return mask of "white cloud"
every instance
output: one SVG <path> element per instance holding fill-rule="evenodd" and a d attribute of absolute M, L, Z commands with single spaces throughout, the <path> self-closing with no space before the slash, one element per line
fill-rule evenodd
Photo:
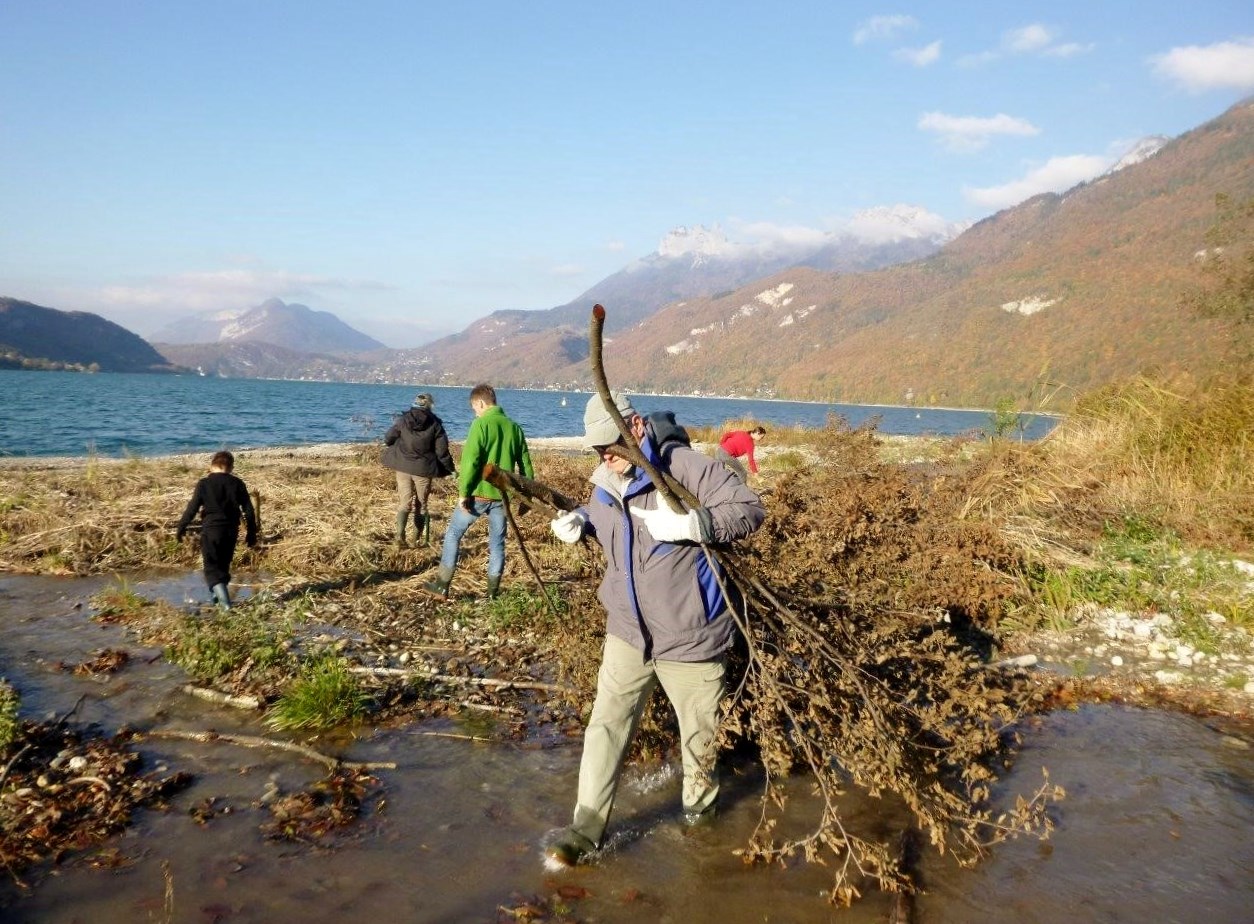
<path fill-rule="evenodd" d="M 1194 92 L 1223 88 L 1232 88 L 1243 90 L 1254 88 L 1254 37 L 1245 37 L 1206 46 L 1181 46 L 1150 59 L 1155 71 L 1161 76 L 1171 80 Z"/>
<path fill-rule="evenodd" d="M 953 237 L 955 227 L 944 218 L 921 207 L 902 204 L 875 207 L 860 211 L 849 218 L 831 218 L 826 228 L 733 220 L 730 224 L 738 242 L 731 245 L 740 256 L 752 253 L 772 254 L 791 251 L 812 251 L 846 236 L 872 244 L 882 244 L 907 239 Z"/>
<path fill-rule="evenodd" d="M 861 23 L 853 35 L 853 43 L 862 44 L 872 40 L 878 40 L 891 39 L 902 32 L 917 29 L 920 23 L 912 16 L 896 14 L 873 16 Z"/>
<path fill-rule="evenodd" d="M 959 66 L 967 67 L 980 66 L 1003 57 L 1032 54 L 1051 57 L 1066 58 L 1093 50 L 1094 45 L 1074 42 L 1058 43 L 1059 32 L 1055 28 L 1039 23 L 1032 23 L 1027 25 L 1004 32 L 996 49 L 964 55 L 957 60 Z"/>
<path fill-rule="evenodd" d="M 947 239 L 955 235 L 955 226 L 941 216 L 918 206 L 898 204 L 867 209 L 854 214 L 843 226 L 843 232 L 865 242 L 876 244 L 893 242 L 905 239 Z"/>
<path fill-rule="evenodd" d="M 938 40 L 924 47 L 915 49 L 909 48 L 900 48 L 893 52 L 894 57 L 907 62 L 916 67 L 925 67 L 935 62 L 940 58 L 942 42 Z"/>
<path fill-rule="evenodd" d="M 383 284 L 364 280 L 352 280 L 283 271 L 244 269 L 229 269 L 220 271 L 192 272 L 154 278 L 137 285 L 116 285 L 103 287 L 96 293 L 99 304 L 126 307 L 162 308 L 195 312 L 225 308 L 249 307 L 271 297 L 286 299 L 309 298 L 327 290 L 344 291 L 379 291 L 391 288 Z"/>
<path fill-rule="evenodd" d="M 796 225 L 782 225 L 769 222 L 748 222 L 734 220 L 729 224 L 733 227 L 737 237 L 750 243 L 744 246 L 751 250 L 772 251 L 802 249 L 820 246 L 828 240 L 831 235 L 825 230 Z"/>
<path fill-rule="evenodd" d="M 974 204 L 993 209 L 1002 209 L 1019 203 L 1038 194 L 1049 192 L 1062 192 L 1080 183 L 1091 179 L 1106 171 L 1111 164 L 1110 158 L 1092 155 L 1072 155 L 1052 158 L 1044 164 L 1031 170 L 1021 178 L 999 186 L 983 187 L 966 187 L 963 191 L 965 197 Z"/>
<path fill-rule="evenodd" d="M 1042 53 L 1052 57 L 1067 58 L 1092 51 L 1095 47 L 1094 43 L 1084 44 L 1072 42 L 1052 46 L 1044 50 Z"/>
<path fill-rule="evenodd" d="M 1033 136 L 1040 133 L 1040 129 L 1027 120 L 1000 113 L 993 117 L 957 116 L 939 112 L 930 112 L 921 116 L 917 125 L 920 130 L 937 133 L 946 147 L 956 151 L 974 151 L 983 148 L 993 135 Z"/>
<path fill-rule="evenodd" d="M 1007 52 L 1019 54 L 1042 50 L 1050 46 L 1057 34 L 1050 28 L 1038 23 L 1007 31 L 1003 36 L 1002 47 Z"/>
<path fill-rule="evenodd" d="M 581 276 L 585 271 L 583 267 L 577 264 L 568 263 L 554 266 L 550 269 L 550 275 L 559 278 L 566 278 Z"/>

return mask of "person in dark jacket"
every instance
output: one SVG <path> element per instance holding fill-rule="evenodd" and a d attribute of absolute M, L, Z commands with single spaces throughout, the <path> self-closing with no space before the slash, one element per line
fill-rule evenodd
<path fill-rule="evenodd" d="M 551 521 L 552 533 L 570 544 L 590 535 L 603 547 L 606 565 L 598 596 L 607 613 L 607 633 L 592 712 L 585 733 L 573 822 L 545 851 L 548 861 L 568 867 L 601 846 L 626 753 L 653 688 L 660 684 L 675 710 L 679 727 L 683 774 L 682 798 L 685 821 L 694 825 L 714 816 L 719 789 L 715 749 L 719 703 L 723 693 L 726 652 L 733 644 L 735 627 L 721 589 L 728 583 L 702 545 L 729 542 L 752 534 L 766 518 L 762 500 L 719 462 L 690 448 L 686 433 L 669 413 L 640 417 L 625 396 L 615 395 L 615 403 L 645 458 L 697 496 L 698 507 L 676 514 L 659 495 L 648 474 L 618 452 L 623 440 L 599 395 L 593 395 L 585 413 L 584 447 L 597 452 L 602 461 L 590 478 L 594 488 L 589 504 Z"/>
<path fill-rule="evenodd" d="M 233 474 L 234 458 L 231 452 L 219 451 L 212 456 L 208 475 L 199 480 L 176 529 L 176 537 L 180 542 L 197 513 L 201 512 L 201 547 L 204 577 L 214 599 L 221 607 L 229 609 L 231 605 L 229 592 L 230 568 L 238 538 L 241 515 L 245 523 L 247 547 L 256 546 L 258 526 L 253 505 L 246 484 Z"/>
<path fill-rule="evenodd" d="M 432 412 L 434 397 L 424 392 L 416 396 L 410 409 L 399 416 L 385 436 L 385 448 L 381 457 L 382 464 L 395 471 L 398 496 L 396 511 L 396 544 L 402 548 L 406 547 L 407 525 L 412 511 L 416 537 L 429 545 L 430 537 L 430 515 L 427 502 L 434 479 L 454 474 L 456 467 L 450 453 L 448 439 L 442 420 Z"/>

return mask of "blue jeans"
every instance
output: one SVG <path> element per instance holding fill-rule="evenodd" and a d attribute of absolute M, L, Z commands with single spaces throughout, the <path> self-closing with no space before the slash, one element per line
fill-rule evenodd
<path fill-rule="evenodd" d="M 472 523 L 481 516 L 488 516 L 489 540 L 488 577 L 501 577 L 504 567 L 506 530 L 507 524 L 503 503 L 475 498 L 472 502 L 472 512 L 468 512 L 458 503 L 455 507 L 444 536 L 440 565 L 441 573 L 450 575 L 454 572 L 458 558 L 461 539 Z"/>

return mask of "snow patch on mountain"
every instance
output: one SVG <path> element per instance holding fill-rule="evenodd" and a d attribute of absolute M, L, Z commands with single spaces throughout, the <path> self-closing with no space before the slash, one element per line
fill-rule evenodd
<path fill-rule="evenodd" d="M 794 313 L 790 312 L 779 322 L 778 326 L 783 327 L 790 326 L 798 321 L 804 320 L 808 315 L 814 311 L 817 306 L 813 304 L 801 309 Z"/>
<path fill-rule="evenodd" d="M 1107 176 L 1127 167 L 1143 162 L 1156 154 L 1171 140 L 1168 136 L 1158 135 L 1152 135 L 1139 140 L 1106 172 Z"/>
<path fill-rule="evenodd" d="M 772 289 L 767 290 L 755 296 L 756 300 L 771 308 L 780 307 L 786 305 L 791 302 L 791 299 L 785 299 L 784 296 L 795 287 L 792 283 L 782 283 Z"/>
<path fill-rule="evenodd" d="M 1019 300 L 1008 302 L 1001 305 L 1001 309 L 1009 313 L 1017 313 L 1025 316 L 1029 316 L 1053 305 L 1061 300 L 1057 298 L 1050 299 L 1039 295 Z"/>
<path fill-rule="evenodd" d="M 687 338 L 674 344 L 669 345 L 665 348 L 667 353 L 673 355 L 678 355 L 695 352 L 699 347 L 699 342 Z"/>

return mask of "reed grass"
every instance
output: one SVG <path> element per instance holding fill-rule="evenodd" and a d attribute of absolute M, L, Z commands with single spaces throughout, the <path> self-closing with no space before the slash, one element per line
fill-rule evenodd
<path fill-rule="evenodd" d="M 1169 383 L 1146 377 L 1104 388 L 1078 401 L 1074 412 L 1043 445 L 1046 463 L 1057 486 L 1079 483 L 1088 489 L 1090 508 L 1105 522 L 1136 516 L 1198 543 L 1247 548 L 1254 542 L 1254 384 L 1248 375 L 1222 375 L 1202 382 L 1184 381 Z"/>

